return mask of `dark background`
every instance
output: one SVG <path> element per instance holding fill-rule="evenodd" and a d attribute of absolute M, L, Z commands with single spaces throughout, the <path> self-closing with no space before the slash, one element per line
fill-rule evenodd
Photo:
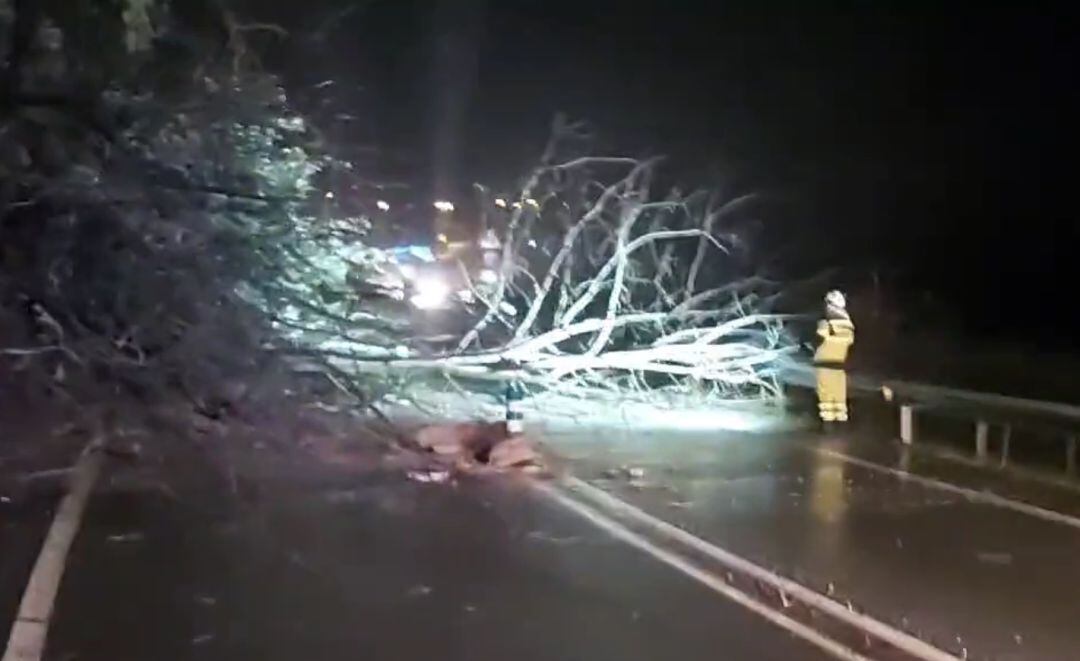
<path fill-rule="evenodd" d="M 1072 295 L 1077 276 L 1075 208 L 1078 20 L 1070 4 L 1028 3 L 977 8 L 964 3 L 880 2 L 734 2 L 482 1 L 415 0 L 272 2 L 253 1 L 252 13 L 283 23 L 293 35 L 266 52 L 266 65 L 281 72 L 296 97 L 330 111 L 327 133 L 343 146 L 355 146 L 376 178 L 406 181 L 419 199 L 438 194 L 463 195 L 472 181 L 509 186 L 539 152 L 553 114 L 589 120 L 604 147 L 633 154 L 668 155 L 666 171 L 688 184 L 716 186 L 732 194 L 755 190 L 764 196 L 748 223 L 764 269 L 792 278 L 835 267 L 855 286 L 876 274 L 909 314 L 978 337 L 1071 348 L 1080 320 Z"/>

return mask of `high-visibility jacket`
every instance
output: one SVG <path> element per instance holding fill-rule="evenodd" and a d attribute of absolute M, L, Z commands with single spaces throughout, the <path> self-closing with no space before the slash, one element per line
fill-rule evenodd
<path fill-rule="evenodd" d="M 814 360 L 815 364 L 821 366 L 842 366 L 846 360 L 850 346 L 854 343 L 855 328 L 853 322 L 848 319 L 823 319 L 818 323 L 817 333 L 822 340 L 815 353 Z"/>

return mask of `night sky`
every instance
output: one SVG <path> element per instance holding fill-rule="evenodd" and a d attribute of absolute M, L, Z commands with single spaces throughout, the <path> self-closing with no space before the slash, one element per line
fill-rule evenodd
<path fill-rule="evenodd" d="M 326 105 L 357 117 L 328 128 L 335 140 L 364 146 L 376 173 L 410 180 L 419 195 L 465 190 L 473 180 L 504 186 L 536 156 L 555 112 L 590 121 L 604 147 L 637 155 L 667 155 L 666 171 L 691 185 L 708 185 L 733 193 L 759 191 L 763 198 L 750 223 L 766 268 L 793 277 L 836 266 L 854 283 L 876 270 L 912 300 L 936 300 L 936 310 L 975 335 L 1071 345 L 1080 317 L 1071 295 L 1078 275 L 1075 197 L 1080 22 L 1071 6 L 1036 3 L 977 10 L 965 3 L 880 2 L 625 2 L 380 0 L 357 3 L 312 0 L 309 4 L 253 2 L 261 15 L 287 24 L 295 36 L 267 59 L 299 94 L 325 79 L 335 83 L 317 90 Z M 326 19 L 355 4 L 354 9 L 333 21 Z"/>

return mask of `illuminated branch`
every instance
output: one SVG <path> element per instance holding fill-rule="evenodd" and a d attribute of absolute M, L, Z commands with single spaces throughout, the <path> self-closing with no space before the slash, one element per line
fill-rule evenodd
<path fill-rule="evenodd" d="M 657 390 L 691 389 L 726 397 L 777 396 L 776 366 L 794 347 L 783 326 L 789 318 L 769 310 L 774 284 L 756 277 L 721 279 L 731 269 L 717 268 L 729 253 L 724 226 L 752 196 L 746 195 L 720 205 L 707 195 L 651 197 L 656 160 L 578 156 L 557 161 L 566 136 L 558 126 L 537 167 L 510 200 L 516 200 L 499 228 L 501 251 L 496 277 L 487 287 L 477 287 L 464 264 L 459 264 L 460 278 L 480 308 L 446 354 L 431 355 L 418 338 L 403 337 L 400 345 L 392 348 L 342 341 L 328 344 L 324 358 L 341 369 L 354 369 L 361 373 L 431 372 L 478 379 L 519 380 L 563 392 L 584 393 L 597 389 L 645 396 Z"/>

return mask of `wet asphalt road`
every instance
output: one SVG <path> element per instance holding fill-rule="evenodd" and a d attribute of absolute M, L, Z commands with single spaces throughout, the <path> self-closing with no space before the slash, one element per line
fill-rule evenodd
<path fill-rule="evenodd" d="M 814 660 L 828 658 L 807 644 L 539 498 L 533 490 L 507 481 L 462 484 L 454 488 L 413 483 L 396 476 L 371 476 L 362 482 L 275 484 L 253 502 L 229 512 L 197 512 L 165 497 L 145 494 L 100 495 L 94 501 L 68 567 L 47 659 L 100 661 L 192 659 L 266 660 L 439 659 L 481 660 L 710 659 Z"/>
<path fill-rule="evenodd" d="M 583 477 L 657 517 L 676 524 L 713 543 L 796 580 L 961 657 L 1003 659 L 1080 659 L 1080 603 L 1075 589 L 1080 580 L 1080 529 L 991 506 L 843 461 L 814 449 L 839 451 L 888 464 L 897 454 L 882 444 L 860 446 L 845 438 L 725 439 L 699 434 L 650 439 L 640 434 L 622 438 L 573 433 L 551 439 L 574 463 Z M 913 468 L 977 490 L 990 489 L 1056 507 L 1080 502 L 1078 493 L 1034 485 L 1028 487 L 948 464 L 921 460 Z M 642 468 L 645 477 L 637 480 L 611 474 L 612 465 Z"/>
<path fill-rule="evenodd" d="M 157 491 L 103 492 L 94 497 L 69 563 L 46 658 L 60 660 L 291 659 L 821 659 L 824 653 L 559 508 L 514 480 L 470 480 L 453 487 L 413 483 L 396 474 L 270 482 L 240 500 L 205 494 L 198 504 Z M 575 429 L 568 433 L 548 432 L 548 443 L 581 477 L 662 519 L 955 654 L 973 659 L 1080 659 L 1080 600 L 1074 597 L 1080 574 L 1080 529 L 983 504 L 819 453 L 821 447 L 889 465 L 899 458 L 888 444 L 795 434 L 769 437 L 723 433 L 671 434 Z M 1080 513 L 1080 493 L 1009 480 L 1002 476 L 923 458 L 908 460 L 915 471 L 978 489 L 990 489 L 1070 513 Z M 630 477 L 622 467 L 642 468 L 643 477 Z"/>
<path fill-rule="evenodd" d="M 0 488 L 0 634 L 5 642 L 9 634 L 12 617 L 16 611 L 29 574 L 39 551 L 58 499 L 55 494 L 34 494 L 29 497 L 18 497 Z"/>

